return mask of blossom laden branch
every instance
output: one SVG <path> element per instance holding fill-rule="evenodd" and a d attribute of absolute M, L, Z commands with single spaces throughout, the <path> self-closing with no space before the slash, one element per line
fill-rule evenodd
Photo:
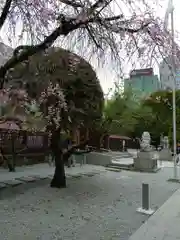
<path fill-rule="evenodd" d="M 43 112 L 47 121 L 48 128 L 53 128 L 58 129 L 61 125 L 61 119 L 62 119 L 65 112 L 67 113 L 68 109 L 64 94 L 62 90 L 59 85 L 60 84 L 53 85 L 50 81 L 48 88 L 44 90 L 41 94 L 39 101 L 43 109 Z"/>
<path fill-rule="evenodd" d="M 45 38 L 45 40 L 41 43 L 37 45 L 27 46 L 19 46 L 14 52 L 14 56 L 7 61 L 4 65 L 0 67 L 0 89 L 2 89 L 4 84 L 5 80 L 4 78 L 8 70 L 16 66 L 17 64 L 26 60 L 31 56 L 40 51 L 44 50 L 53 44 L 54 41 L 61 35 L 65 35 L 65 36 L 70 32 L 78 28 L 81 24 L 81 22 L 75 23 L 72 21 L 68 21 L 64 20 L 60 26 L 55 29 L 49 36 Z"/>
<path fill-rule="evenodd" d="M 109 28 L 112 32 L 120 33 L 121 32 L 135 33 L 142 30 L 150 24 L 148 23 L 147 23 L 139 28 L 135 29 L 133 29 L 126 27 L 120 27 L 116 24 L 109 24 L 109 25 L 105 22 L 110 22 L 114 20 L 115 19 L 110 18 L 100 19 L 102 18 L 93 17 L 89 18 L 89 17 L 78 19 L 70 18 L 66 20 L 65 16 L 62 15 L 60 19 L 61 19 L 60 26 L 58 26 L 48 37 L 47 36 L 43 42 L 37 45 L 27 46 L 20 46 L 16 48 L 14 52 L 14 56 L 9 60 L 1 67 L 0 68 L 0 89 L 2 89 L 5 81 L 4 77 L 9 69 L 13 68 L 17 64 L 26 60 L 31 56 L 40 51 L 44 50 L 52 45 L 57 38 L 61 35 L 67 36 L 65 35 L 67 35 L 71 32 L 85 25 L 86 27 L 90 23 L 99 23 L 105 27 L 105 28 Z M 99 45 L 98 44 L 95 38 L 93 37 L 93 41 L 96 42 L 97 47 Z M 88 28 L 88 31 L 92 37 L 93 35 Z M 116 19 L 123 17 L 119 15 L 120 16 L 116 16 Z"/>
<path fill-rule="evenodd" d="M 4 84 L 5 80 L 4 78 L 8 70 L 12 68 L 19 63 L 24 61 L 28 59 L 28 57 L 29 57 L 40 51 L 44 50 L 53 44 L 53 43 L 60 35 L 64 35 L 65 36 L 69 34 L 71 32 L 82 26 L 91 22 L 95 21 L 96 18 L 92 17 L 91 18 L 89 17 L 95 9 L 100 7 L 104 4 L 108 4 L 113 0 L 99 0 L 89 8 L 88 9 L 84 16 L 84 12 L 82 11 L 75 19 L 71 18 L 65 19 L 67 18 L 63 15 L 59 16 L 59 20 L 60 22 L 58 27 L 47 37 L 45 39 L 43 42 L 37 45 L 33 46 L 19 46 L 14 52 L 14 56 L 3 65 L 5 66 L 0 67 L 0 89 L 2 89 Z"/>
<path fill-rule="evenodd" d="M 109 25 L 104 22 L 102 22 L 102 24 L 105 28 L 109 28 L 112 32 L 117 33 L 124 32 L 131 33 L 131 34 L 139 32 L 143 30 L 148 27 L 148 26 L 150 23 L 150 22 L 143 24 L 138 28 L 134 28 L 126 27 L 127 26 L 123 27 L 122 27 L 117 24 L 109 24 Z"/>
<path fill-rule="evenodd" d="M 147 7 L 147 0 L 140 0 L 145 7 L 144 12 L 138 11 L 139 7 L 136 0 L 61 0 L 47 0 L 47 3 L 43 0 L 33 0 L 29 1 L 23 0 L 18 0 L 14 1 L 6 0 L 6 4 L 12 2 L 13 4 L 9 6 L 10 11 L 6 21 L 14 30 L 19 20 L 17 16 L 20 16 L 20 20 L 24 24 L 22 30 L 22 37 L 26 34 L 32 34 L 32 45 L 23 45 L 16 48 L 12 58 L 7 61 L 4 65 L 0 67 L 0 89 L 4 84 L 6 73 L 20 62 L 27 61 L 29 57 L 48 48 L 57 40 L 59 36 L 66 37 L 67 41 L 76 48 L 75 51 L 79 50 L 83 51 L 82 44 L 90 44 L 85 54 L 89 55 L 96 54 L 97 59 L 112 59 L 117 62 L 118 60 L 118 66 L 122 66 L 122 57 L 121 50 L 126 52 L 126 57 L 133 59 L 135 54 L 141 51 L 141 56 L 146 63 L 145 57 L 148 58 L 152 52 L 151 49 L 154 49 L 153 55 L 157 54 L 159 48 L 165 53 L 164 49 L 169 46 L 169 42 L 170 36 L 161 31 L 161 23 L 153 15 L 153 10 Z M 129 17 L 125 16 L 125 11 L 121 4 L 130 9 L 131 8 Z M 115 16 L 113 9 L 116 4 L 119 11 Z M 109 57 L 104 57 L 107 52 Z"/>

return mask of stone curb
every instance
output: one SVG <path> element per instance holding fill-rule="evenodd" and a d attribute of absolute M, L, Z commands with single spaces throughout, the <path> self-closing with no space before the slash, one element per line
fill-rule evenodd
<path fill-rule="evenodd" d="M 12 197 L 18 194 L 23 194 L 28 190 L 31 188 L 33 188 L 46 185 L 50 183 L 50 178 L 47 177 L 42 179 L 41 177 L 37 178 L 34 178 L 30 176 L 28 177 L 17 178 L 13 180 L 3 181 L 5 182 L 0 182 L 0 200 L 7 198 Z"/>
<path fill-rule="evenodd" d="M 52 174 L 46 176 L 32 175 L 23 177 L 19 177 L 12 180 L 5 180 L 2 182 L 0 182 L 0 200 L 12 197 L 18 194 L 24 194 L 25 192 L 26 191 L 32 188 L 40 187 L 41 186 L 48 185 L 53 176 Z M 92 177 L 101 173 L 93 172 L 88 172 L 86 173 L 66 174 L 66 178 L 69 179 L 80 179 L 83 177 Z"/>
<path fill-rule="evenodd" d="M 130 236 L 129 240 L 176 240 L 180 239 L 179 236 L 180 231 L 179 230 L 179 222 L 180 210 L 179 205 L 180 193 L 180 189 L 177 189 L 164 203 L 164 204 L 157 209 L 152 216 L 149 217 L 145 223 L 141 225 L 139 229 L 138 229 Z"/>

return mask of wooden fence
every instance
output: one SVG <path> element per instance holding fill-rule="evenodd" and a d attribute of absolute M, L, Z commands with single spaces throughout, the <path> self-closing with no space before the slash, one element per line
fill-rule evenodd
<path fill-rule="evenodd" d="M 6 155 L 7 154 L 11 154 L 13 150 L 14 151 L 18 153 L 43 153 L 48 147 L 48 137 L 47 133 L 41 132 L 37 132 L 35 133 L 27 131 L 21 130 L 12 130 L 0 129 L 0 145 L 3 149 Z"/>
<path fill-rule="evenodd" d="M 49 150 L 48 138 L 48 134 L 43 132 L 35 132 L 35 133 L 27 131 L 21 130 L 14 130 L 0 129 L 0 147 L 3 151 L 3 154 L 7 157 L 17 158 L 16 159 L 16 165 L 20 165 L 24 164 L 22 159 L 29 159 L 31 161 L 26 163 L 28 164 L 40 162 L 44 162 L 45 161 L 45 157 Z"/>

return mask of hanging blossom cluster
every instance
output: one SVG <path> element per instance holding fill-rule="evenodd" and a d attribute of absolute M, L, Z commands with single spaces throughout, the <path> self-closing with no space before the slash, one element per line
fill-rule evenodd
<path fill-rule="evenodd" d="M 46 0 L 48 1 L 40 0 L 15 0 L 17 1 L 13 1 L 11 9 L 8 15 L 8 21 L 7 21 L 9 28 L 9 32 L 14 33 L 12 34 L 16 35 L 16 28 L 18 23 L 22 23 L 22 28 L 18 26 L 18 30 L 20 35 L 19 37 L 22 38 L 28 34 L 28 39 L 32 41 L 34 41 L 38 38 L 44 37 L 47 34 L 52 30 L 52 26 L 56 21 L 57 16 L 59 9 L 59 1 L 53 0 Z"/>
<path fill-rule="evenodd" d="M 124 44 L 124 50 L 126 51 L 127 55 L 128 58 L 126 62 L 132 62 L 133 65 L 137 59 L 138 57 L 138 63 L 140 63 L 141 67 L 146 67 L 153 66 L 153 64 L 162 61 L 162 59 L 172 55 L 172 36 L 170 32 L 166 29 L 165 29 L 163 20 L 159 18 L 152 18 L 150 22 L 142 31 L 132 34 L 129 35 L 129 38 L 125 39 Z M 177 63 L 180 64 L 180 49 L 178 45 L 177 38 L 175 38 L 174 49 L 174 55 Z"/>
<path fill-rule="evenodd" d="M 3 89 L 1 90 L 0 91 L 0 107 L 5 106 L 9 100 L 9 96 L 8 89 Z"/>
<path fill-rule="evenodd" d="M 22 121 L 23 122 L 27 121 L 26 120 L 25 114 L 26 106 L 28 100 L 28 96 L 25 90 L 23 89 L 19 89 L 5 88 L 1 90 L 0 91 L 0 109 L 1 111 L 0 111 L 1 117 L 6 119 L 7 116 L 13 117 Z"/>
<path fill-rule="evenodd" d="M 5 88 L 1 90 L 0 91 L 0 105 L 3 106 L 9 103 L 16 106 L 21 106 L 25 105 L 26 101 L 27 103 L 28 97 L 27 92 L 23 89 L 17 89 Z"/>
<path fill-rule="evenodd" d="M 5 29 L 9 36 L 13 31 L 14 39 L 18 42 L 19 38 L 24 41 L 24 39 L 28 39 L 28 43 L 33 44 L 42 43 L 49 36 L 48 40 L 45 45 L 48 49 L 53 43 L 59 43 L 57 38 L 62 36 L 60 44 L 65 44 L 67 48 L 71 49 L 87 59 L 94 58 L 110 65 L 117 66 L 117 70 L 127 68 L 127 64 L 131 63 L 133 68 L 138 64 L 142 62 L 146 66 L 152 66 L 152 58 L 154 63 L 161 58 L 172 52 L 170 41 L 172 36 L 166 31 L 164 31 L 164 24 L 162 19 L 156 17 L 155 7 L 160 5 L 158 0 L 82 0 L 84 1 L 76 0 L 17 0 L 13 1 L 6 22 L 10 29 Z M 69 59 L 72 71 L 76 71 L 76 65 L 71 63 L 71 59 Z M 5 0 L 2 0 L 0 6 L 4 6 Z"/>
<path fill-rule="evenodd" d="M 43 112 L 45 112 L 46 120 L 47 118 L 48 125 L 55 125 L 57 129 L 59 127 L 60 127 L 63 112 L 67 112 L 68 110 L 67 104 L 62 90 L 58 84 L 53 85 L 50 81 L 50 83 L 47 89 L 42 92 L 39 100 L 40 104 L 44 107 Z"/>
<path fill-rule="evenodd" d="M 77 70 L 78 64 L 80 64 L 80 60 L 81 58 L 72 53 L 69 53 L 68 58 L 68 62 L 69 66 L 68 66 L 72 72 L 76 72 Z"/>

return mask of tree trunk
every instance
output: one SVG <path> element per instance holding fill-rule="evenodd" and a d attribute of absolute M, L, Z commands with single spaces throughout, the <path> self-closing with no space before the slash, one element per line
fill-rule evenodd
<path fill-rule="evenodd" d="M 63 159 L 62 150 L 59 143 L 60 139 L 60 128 L 52 133 L 51 146 L 52 151 L 54 156 L 55 162 L 55 170 L 53 178 L 51 182 L 50 186 L 54 188 L 66 188 L 66 180 L 64 164 Z"/>
<path fill-rule="evenodd" d="M 11 166 L 7 166 L 9 167 L 9 171 L 11 172 L 15 172 L 16 157 L 16 152 L 15 145 L 16 137 L 13 136 L 15 135 L 12 135 L 11 144 L 12 157 Z"/>
<path fill-rule="evenodd" d="M 68 160 L 72 154 L 76 151 L 76 149 L 87 144 L 87 141 L 86 141 L 82 144 L 76 145 L 71 147 L 70 149 L 63 153 L 63 150 L 61 144 L 59 144 L 60 142 L 60 129 L 58 129 L 52 132 L 51 141 L 51 149 L 53 153 L 55 160 L 55 170 L 53 178 L 51 182 L 51 187 L 58 188 L 66 188 L 66 180 L 64 164 L 66 162 L 68 162 Z M 91 151 L 92 150 L 86 150 L 85 152 L 83 151 L 82 153 L 87 153 Z"/>
<path fill-rule="evenodd" d="M 0 161 L 0 166 L 4 164 L 5 162 L 7 164 L 9 171 L 9 172 L 13 172 L 16 170 L 14 170 L 10 160 L 6 157 L 2 148 L 0 148 L 0 156 L 2 159 L 1 163 Z"/>
<path fill-rule="evenodd" d="M 66 188 L 66 179 L 64 165 L 61 152 L 60 151 L 56 151 L 55 153 L 54 151 L 55 161 L 55 170 L 53 178 L 51 182 L 51 187 L 58 188 Z"/>

